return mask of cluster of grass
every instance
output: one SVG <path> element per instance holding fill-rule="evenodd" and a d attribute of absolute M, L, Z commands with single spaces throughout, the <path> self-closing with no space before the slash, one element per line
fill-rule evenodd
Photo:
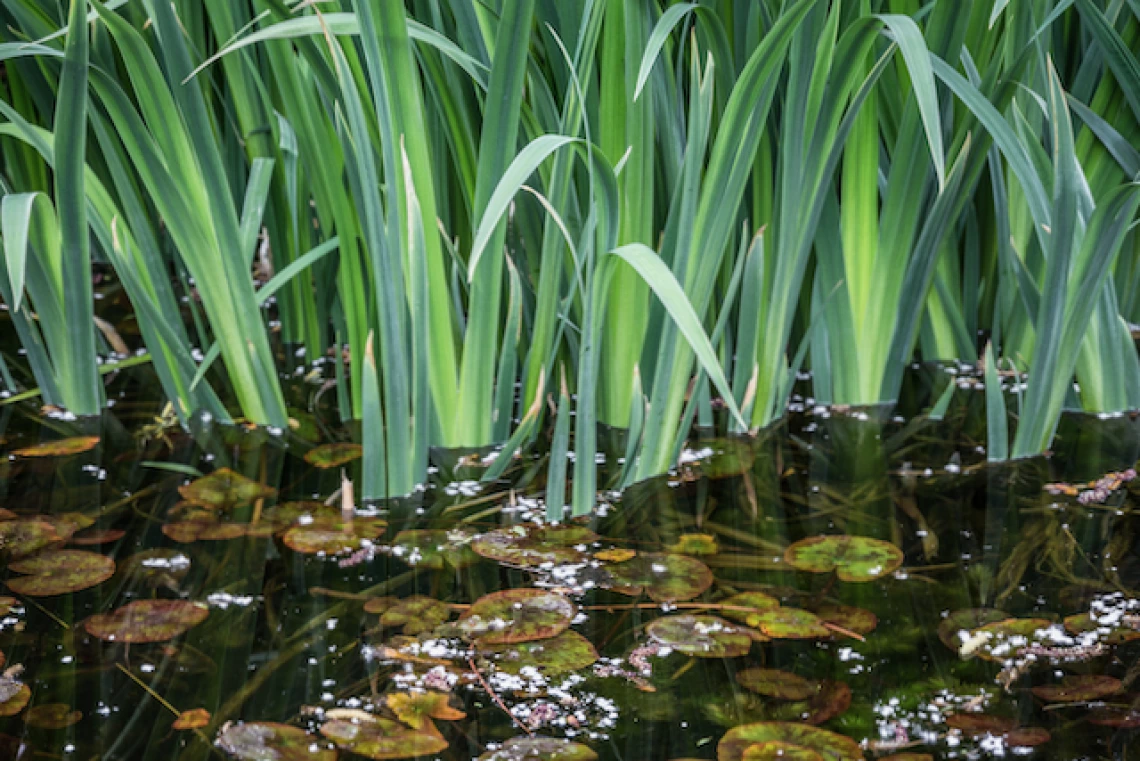
<path fill-rule="evenodd" d="M 991 458 L 1044 452 L 1065 406 L 1106 413 L 1140 407 L 1140 367 L 1128 324 L 1140 318 L 1140 151 L 1139 0 L 705 0 L 699 3 L 646 0 L 5 0 L 0 6 L 3 298 L 45 399 L 89 415 L 102 403 L 90 280 L 91 259 L 110 262 L 131 299 L 154 367 L 182 419 L 204 410 L 225 421 L 229 394 L 249 420 L 282 427 L 287 418 L 265 315 L 273 303 L 283 340 L 318 355 L 334 344 L 340 412 L 364 420 L 366 497 L 405 494 L 425 477 L 429 447 L 523 447 L 553 418 L 552 509 L 572 474 L 575 513 L 594 506 L 598 423 L 628 429 L 626 483 L 668 470 L 694 420 L 709 423 L 718 398 L 734 431 L 756 430 L 783 416 L 796 373 L 809 368 L 817 402 L 851 405 L 891 402 L 914 358 L 984 362 L 991 385 Z M 1011 443 L 997 368 L 1027 373 Z M 270 260 L 277 274 L 256 289 L 250 266 Z M 200 305 L 186 324 L 176 316 L 191 285 Z"/>

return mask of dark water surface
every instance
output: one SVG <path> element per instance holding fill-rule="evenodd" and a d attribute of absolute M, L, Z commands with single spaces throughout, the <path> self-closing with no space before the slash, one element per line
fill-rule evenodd
<path fill-rule="evenodd" d="M 479 483 L 483 467 L 473 453 L 438 453 L 431 484 L 412 500 L 366 507 L 341 492 L 341 467 L 318 469 L 304 458 L 317 442 L 352 441 L 311 385 L 293 388 L 298 429 L 282 434 L 201 426 L 195 437 L 156 425 L 157 403 L 120 401 L 99 421 L 68 421 L 13 404 L 0 411 L 0 581 L 0 645 L 5 661 L 0 695 L 0 759 L 322 759 L 351 758 L 531 759 L 873 759 L 906 752 L 941 759 L 1138 759 L 1140 717 L 1140 560 L 1134 474 L 1140 443 L 1134 420 L 1066 417 L 1052 457 L 998 467 L 985 465 L 984 399 L 974 379 L 926 367 L 911 374 L 902 418 L 891 412 L 829 412 L 802 398 L 788 421 L 752 443 L 695 437 L 677 474 L 609 495 L 597 518 L 552 529 L 542 527 L 545 457 L 528 454 L 494 483 Z M 67 456 L 34 456 L 23 448 L 79 436 L 99 436 L 95 448 Z M 922 416 L 950 379 L 960 386 L 941 421 Z M 238 472 L 220 493 L 195 478 L 223 468 Z M 532 732 L 545 755 L 502 744 Z M 127 376 L 111 386 L 127 398 L 139 398 Z M 621 470 L 613 453 L 599 483 Z M 341 466 L 359 484 L 359 459 Z M 818 535 L 864 539 L 802 542 Z"/>

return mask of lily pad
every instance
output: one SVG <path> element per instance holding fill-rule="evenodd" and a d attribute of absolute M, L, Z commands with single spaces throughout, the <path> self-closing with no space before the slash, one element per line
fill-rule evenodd
<path fill-rule="evenodd" d="M 940 640 L 949 648 L 958 653 L 962 645 L 973 631 L 987 624 L 1010 619 L 1009 614 L 1002 610 L 986 608 L 972 608 L 953 611 L 940 622 L 937 631 Z"/>
<path fill-rule="evenodd" d="M 517 737 L 508 740 L 496 749 L 490 750 L 478 757 L 477 761 L 596 761 L 598 755 L 588 746 L 568 740 L 545 737 Z"/>
<path fill-rule="evenodd" d="M 193 504 L 215 509 L 227 509 L 252 503 L 257 500 L 271 497 L 277 494 L 277 490 L 248 478 L 228 468 L 221 468 L 205 476 L 197 479 L 189 484 L 179 487 L 179 492 L 184 500 Z"/>
<path fill-rule="evenodd" d="M 22 457 L 66 457 L 92 450 L 99 444 L 100 436 L 81 436 L 61 439 L 18 449 L 13 451 L 14 455 Z"/>
<path fill-rule="evenodd" d="M 225 725 L 217 739 L 217 745 L 228 754 L 242 761 L 336 761 L 337 754 L 336 750 L 320 747 L 315 737 L 302 729 L 290 725 L 268 722 L 245 722 Z"/>
<path fill-rule="evenodd" d="M 1090 724 L 1120 729 L 1131 729 L 1140 728 L 1140 711 L 1121 706 L 1104 706 L 1090 712 L 1087 717 Z"/>
<path fill-rule="evenodd" d="M 516 644 L 496 650 L 494 662 L 496 669 L 515 675 L 524 668 L 534 668 L 549 677 L 557 676 L 589 667 L 598 660 L 598 653 L 591 642 L 575 631 L 568 630 L 555 637 L 543 640 Z"/>
<path fill-rule="evenodd" d="M 1037 747 L 1051 741 L 1051 734 L 1043 728 L 1039 727 L 1019 727 L 1003 735 L 1002 738 L 1007 746 L 1018 748 L 1030 748 Z"/>
<path fill-rule="evenodd" d="M 1117 645 L 1140 639 L 1140 630 L 1126 626 L 1097 622 L 1089 612 L 1066 617 L 1063 621 L 1065 629 L 1074 634 L 1081 634 L 1086 632 L 1095 631 L 1101 634 L 1100 640 L 1109 645 Z"/>
<path fill-rule="evenodd" d="M 307 554 L 335 555 L 352 553 L 368 545 L 383 534 L 387 522 L 377 518 L 359 518 L 347 523 L 336 520 L 319 520 L 307 525 L 295 525 L 285 533 L 282 539 L 285 545 L 296 552 Z"/>
<path fill-rule="evenodd" d="M 386 627 L 403 626 L 402 632 L 407 635 L 416 635 L 431 631 L 450 617 L 451 609 L 446 603 L 430 597 L 417 595 L 400 600 L 382 612 L 380 623 Z"/>
<path fill-rule="evenodd" d="M 17 715 L 25 708 L 31 698 L 31 690 L 27 685 L 6 677 L 0 677 L 0 717 L 8 717 Z"/>
<path fill-rule="evenodd" d="M 432 726 L 432 719 L 455 721 L 465 718 L 466 713 L 449 705 L 449 697 L 447 693 L 434 691 L 417 691 L 388 694 L 386 701 L 389 708 L 401 722 L 417 730 L 421 730 Z"/>
<path fill-rule="evenodd" d="M 84 625 L 89 634 L 103 640 L 130 644 L 160 642 L 175 638 L 205 620 L 210 610 L 202 603 L 179 600 L 164 600 L 152 599 L 133 602 L 107 614 L 91 616 Z"/>
<path fill-rule="evenodd" d="M 321 726 L 320 732 L 339 747 L 357 755 L 372 759 L 402 759 L 437 754 L 448 747 L 448 743 L 432 726 L 428 729 L 416 730 L 393 720 L 378 718 L 373 721 L 354 722 L 342 720 L 329 721 Z"/>
<path fill-rule="evenodd" d="M 190 730 L 202 728 L 208 725 L 211 719 L 211 715 L 209 711 L 203 708 L 198 708 L 181 712 L 172 725 L 172 728 L 176 730 Z"/>
<path fill-rule="evenodd" d="M 42 729 L 55 730 L 66 728 L 79 722 L 83 716 L 82 711 L 72 709 L 70 705 L 59 703 L 38 705 L 29 709 L 23 718 L 26 725 Z"/>
<path fill-rule="evenodd" d="M 1123 688 L 1121 681 L 1113 677 L 1105 675 L 1067 675 L 1062 679 L 1060 684 L 1036 686 L 1030 689 L 1034 695 L 1047 702 L 1080 702 L 1091 701 L 1121 692 Z"/>
<path fill-rule="evenodd" d="M 115 563 L 111 558 L 84 550 L 50 550 L 30 558 L 14 561 L 9 566 L 10 571 L 29 575 L 8 579 L 7 586 L 18 594 L 30 596 L 51 596 L 71 593 L 96 586 L 111 577 L 115 570 Z"/>
<path fill-rule="evenodd" d="M 780 607 L 780 602 L 775 598 L 759 592 L 750 591 L 737 594 L 721 601 L 721 611 L 725 617 L 739 621 L 753 627 L 757 625 L 757 616 L 762 612 Z"/>
<path fill-rule="evenodd" d="M 748 690 L 765 696 L 785 700 L 804 700 L 819 692 L 819 683 L 790 672 L 775 669 L 751 668 L 737 673 L 737 681 Z"/>
<path fill-rule="evenodd" d="M 34 519 L 20 519 L 0 522 L 0 552 L 7 552 L 13 557 L 20 557 L 34 553 L 52 544 L 63 541 L 53 524 L 44 520 Z"/>
<path fill-rule="evenodd" d="M 281 529 L 297 524 L 308 524 L 319 520 L 338 519 L 340 515 L 340 507 L 328 506 L 321 502 L 312 500 L 282 502 L 265 510 L 262 515 L 262 521 Z"/>
<path fill-rule="evenodd" d="M 584 556 L 584 546 L 596 540 L 598 536 L 585 527 L 573 525 L 542 527 L 517 525 L 490 531 L 476 538 L 471 545 L 472 550 L 481 556 L 508 565 L 521 568 L 537 568 L 546 565 L 560 565 L 580 562 Z"/>
<path fill-rule="evenodd" d="M 715 555 L 720 551 L 715 536 L 708 534 L 682 534 L 674 545 L 667 547 L 668 551 L 672 553 L 696 556 Z"/>
<path fill-rule="evenodd" d="M 829 573 L 834 571 L 839 579 L 846 582 L 867 582 L 886 576 L 901 566 L 905 556 L 899 548 L 888 542 L 868 537 L 837 535 L 821 535 L 800 540 L 788 547 L 784 556 L 785 561 L 798 570 L 820 573 Z"/>
<path fill-rule="evenodd" d="M 777 639 L 818 639 L 830 637 L 832 633 L 814 613 L 801 609 L 786 607 L 781 607 L 761 612 L 754 617 L 755 625 L 766 636 Z"/>
<path fill-rule="evenodd" d="M 304 458 L 307 463 L 321 469 L 328 469 L 335 468 L 362 457 L 363 449 L 359 444 L 344 442 L 335 442 L 322 445 L 309 450 L 305 453 Z"/>
<path fill-rule="evenodd" d="M 1007 660 L 1038 640 L 1037 632 L 1050 629 L 1052 622 L 1046 619 L 1029 619 L 1011 618 L 987 624 L 975 630 L 971 635 L 971 639 L 964 643 L 959 652 L 965 655 L 971 646 L 975 646 L 977 655 L 984 660 L 1000 662 Z"/>
<path fill-rule="evenodd" d="M 950 728 L 958 730 L 970 737 L 983 737 L 987 735 L 1002 736 L 1016 728 L 1018 723 L 1012 718 L 995 716 L 979 713 L 956 713 L 947 717 L 946 723 Z"/>
<path fill-rule="evenodd" d="M 823 622 L 837 626 L 854 633 L 862 635 L 869 634 L 874 631 L 878 623 L 877 616 L 871 611 L 858 607 L 835 604 L 825 604 L 815 608 L 814 612 Z"/>
<path fill-rule="evenodd" d="M 7 596 L 0 596 L 0 616 L 5 616 L 10 612 L 12 608 L 18 604 L 18 600 L 15 598 Z"/>
<path fill-rule="evenodd" d="M 744 753 L 755 744 L 769 742 L 781 742 L 806 748 L 815 752 L 825 761 L 863 761 L 863 750 L 857 742 L 845 736 L 809 725 L 787 722 L 758 722 L 732 728 L 723 737 L 717 747 L 717 761 L 743 761 Z"/>
<path fill-rule="evenodd" d="M 81 535 L 71 537 L 70 543 L 79 546 L 91 546 L 109 544 L 119 540 L 125 535 L 125 531 L 121 529 L 100 529 L 96 530 L 86 531 Z"/>
<path fill-rule="evenodd" d="M 568 628 L 576 612 L 575 606 L 566 596 L 543 589 L 521 588 L 504 590 L 486 595 L 477 600 L 460 618 L 459 627 L 468 636 L 477 640 L 481 647 L 499 644 L 510 644 L 552 638 Z"/>
<path fill-rule="evenodd" d="M 812 725 L 822 724 L 847 711 L 851 704 L 852 696 L 850 688 L 846 683 L 828 680 L 821 683 L 819 691 L 807 700 L 786 704 L 786 707 L 790 714 L 787 718 L 799 720 Z"/>
<path fill-rule="evenodd" d="M 461 569 L 476 563 L 478 558 L 469 545 L 473 535 L 462 530 L 424 529 L 422 530 L 407 530 L 399 532 L 392 541 L 392 554 L 410 566 L 435 570 L 441 570 L 447 567 Z"/>
<path fill-rule="evenodd" d="M 593 557 L 598 560 L 609 563 L 620 563 L 631 559 L 637 555 L 637 551 L 629 549 L 612 547 L 595 552 Z"/>
<path fill-rule="evenodd" d="M 704 592 L 712 584 L 713 575 L 704 563 L 694 558 L 682 555 L 658 553 L 639 554 L 630 560 L 612 566 L 608 569 L 613 580 L 613 591 L 632 596 L 637 596 L 644 592 L 655 602 L 670 602 L 691 600 Z"/>
<path fill-rule="evenodd" d="M 823 757 L 817 752 L 807 747 L 779 741 L 769 741 L 748 746 L 743 753 L 742 761 L 823 761 Z"/>
<path fill-rule="evenodd" d="M 703 658 L 728 658 L 746 655 L 752 647 L 752 638 L 740 628 L 718 617 L 707 615 L 686 615 L 660 617 L 650 623 L 646 630 L 648 635 L 659 644 L 686 655 Z"/>
<path fill-rule="evenodd" d="M 180 543 L 192 543 L 198 541 L 221 541 L 230 540 L 246 536 L 247 532 L 247 524 L 210 521 L 182 521 L 173 523 L 162 525 L 162 532 L 171 539 Z"/>

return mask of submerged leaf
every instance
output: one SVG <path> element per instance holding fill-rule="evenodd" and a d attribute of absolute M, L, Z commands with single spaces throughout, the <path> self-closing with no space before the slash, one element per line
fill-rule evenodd
<path fill-rule="evenodd" d="M 83 716 L 82 711 L 72 709 L 69 705 L 60 703 L 36 705 L 28 710 L 24 717 L 25 725 L 42 729 L 54 730 L 66 728 L 79 722 Z"/>
<path fill-rule="evenodd" d="M 339 747 L 359 756 L 376 760 L 414 758 L 438 753 L 447 748 L 448 743 L 428 721 L 428 728 L 416 730 L 389 719 L 378 718 L 372 721 L 355 722 L 340 720 L 329 721 L 321 726 L 320 732 Z"/>
<path fill-rule="evenodd" d="M 869 537 L 836 535 L 821 535 L 800 540 L 788 547 L 784 556 L 785 561 L 798 570 L 820 573 L 828 573 L 835 571 L 840 580 L 848 582 L 867 582 L 886 576 L 900 567 L 904 559 L 903 552 L 891 543 Z"/>
<path fill-rule="evenodd" d="M 12 454 L 22 457 L 66 457 L 92 450 L 99 444 L 100 436 L 81 436 L 56 440 L 14 450 Z"/>
<path fill-rule="evenodd" d="M 547 564 L 558 565 L 580 562 L 584 556 L 585 546 L 597 539 L 597 535 L 584 526 L 570 525 L 543 527 L 517 525 L 490 531 L 478 537 L 472 542 L 471 547 L 477 554 L 503 564 L 523 568 L 536 568 Z"/>
<path fill-rule="evenodd" d="M 1030 689 L 1034 695 L 1047 702 L 1080 702 L 1091 701 L 1121 692 L 1123 688 L 1122 682 L 1118 679 L 1105 675 L 1067 675 L 1062 679 L 1060 684 L 1036 686 Z"/>
<path fill-rule="evenodd" d="M 328 469 L 335 468 L 362 457 L 363 449 L 361 445 L 347 442 L 335 442 L 322 445 L 309 450 L 304 454 L 304 460 L 311 465 L 321 469 Z"/>
<path fill-rule="evenodd" d="M 755 744 L 769 742 L 781 742 L 806 748 L 815 752 L 825 761 L 861 761 L 864 757 L 862 749 L 857 742 L 847 737 L 809 725 L 786 722 L 759 722 L 731 728 L 723 737 L 717 747 L 717 761 L 743 761 L 745 752 Z"/>
<path fill-rule="evenodd" d="M 143 643 L 160 642 L 173 639 L 207 619 L 209 611 L 205 604 L 180 600 L 164 600 L 152 599 L 135 601 L 108 614 L 95 615 L 86 620 L 85 627 L 89 634 L 105 641 L 128 643 Z"/>
<path fill-rule="evenodd" d="M 747 654 L 752 647 L 752 638 L 742 629 L 718 617 L 706 615 L 678 615 L 658 618 L 649 624 L 646 630 L 648 635 L 659 644 L 686 655 L 703 658 L 731 658 Z"/>
<path fill-rule="evenodd" d="M 497 649 L 493 652 L 495 668 L 515 675 L 525 668 L 534 668 L 549 677 L 557 676 L 586 668 L 598 660 L 598 653 L 591 642 L 575 631 L 568 630 L 555 637 L 543 640 L 516 644 Z"/>
<path fill-rule="evenodd" d="M 216 509 L 227 509 L 252 503 L 257 500 L 274 496 L 278 490 L 246 477 L 228 468 L 223 467 L 186 485 L 179 487 L 179 493 L 188 502 L 205 507 Z"/>
<path fill-rule="evenodd" d="M 203 708 L 198 708 L 181 712 L 172 725 L 172 728 L 176 730 L 189 730 L 198 729 L 207 726 L 211 719 L 211 715 L 209 711 Z"/>
<path fill-rule="evenodd" d="M 412 567 L 441 570 L 446 566 L 456 569 L 462 569 L 477 562 L 478 557 L 471 549 L 469 545 L 473 535 L 461 529 L 449 530 L 407 530 L 399 532 L 392 541 L 392 554 Z"/>
<path fill-rule="evenodd" d="M 690 600 L 700 595 L 711 586 L 713 579 L 712 573 L 703 562 L 688 556 L 659 553 L 639 554 L 630 560 L 608 567 L 613 581 L 613 591 L 636 597 L 643 592 L 656 602 L 670 602 Z"/>
<path fill-rule="evenodd" d="M 517 737 L 508 740 L 496 749 L 490 750 L 478 757 L 477 761 L 596 761 L 598 755 L 588 746 L 568 740 L 545 737 Z"/>
<path fill-rule="evenodd" d="M 819 691 L 819 683 L 790 672 L 780 670 L 759 668 L 751 668 L 737 673 L 736 677 L 738 682 L 747 689 L 758 694 L 783 700 L 802 700 L 810 697 Z"/>
<path fill-rule="evenodd" d="M 51 596 L 71 593 L 95 586 L 110 578 L 114 574 L 115 564 L 112 559 L 96 553 L 80 550 L 50 550 L 33 557 L 15 561 L 8 566 L 11 571 L 29 575 L 8 579 L 7 584 L 15 593 L 30 596 Z"/>
<path fill-rule="evenodd" d="M 192 543 L 198 541 L 226 541 L 246 536 L 248 527 L 241 523 L 228 523 L 213 521 L 183 521 L 162 525 L 163 534 L 180 543 Z"/>
<path fill-rule="evenodd" d="M 475 602 L 460 618 L 459 627 L 469 637 L 477 640 L 481 647 L 499 644 L 510 644 L 554 637 L 568 628 L 576 612 L 574 604 L 563 595 L 546 590 L 525 588 L 504 590 L 486 595 Z"/>
<path fill-rule="evenodd" d="M 449 705 L 449 698 L 447 693 L 431 691 L 393 693 L 387 696 L 386 701 L 389 708 L 400 721 L 417 730 L 421 730 L 431 726 L 431 719 L 455 721 L 465 718 L 465 713 Z"/>
<path fill-rule="evenodd" d="M 297 727 L 271 722 L 245 722 L 225 725 L 217 738 L 217 745 L 225 752 L 242 761 L 336 761 L 337 755 L 335 750 L 321 747 L 314 736 Z"/>

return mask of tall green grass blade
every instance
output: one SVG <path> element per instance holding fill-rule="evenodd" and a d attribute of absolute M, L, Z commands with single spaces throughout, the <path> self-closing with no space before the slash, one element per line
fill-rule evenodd
<path fill-rule="evenodd" d="M 1006 406 L 1000 377 L 997 368 L 992 343 L 987 343 L 984 357 L 985 367 L 984 373 L 987 429 L 987 459 L 991 462 L 1001 462 L 1009 459 L 1009 438 Z"/>
<path fill-rule="evenodd" d="M 550 462 L 547 473 L 546 501 L 546 519 L 550 522 L 562 521 L 565 504 L 565 486 L 568 460 L 570 425 L 570 396 L 564 372 L 563 371 L 560 386 L 560 392 L 550 452 Z"/>

